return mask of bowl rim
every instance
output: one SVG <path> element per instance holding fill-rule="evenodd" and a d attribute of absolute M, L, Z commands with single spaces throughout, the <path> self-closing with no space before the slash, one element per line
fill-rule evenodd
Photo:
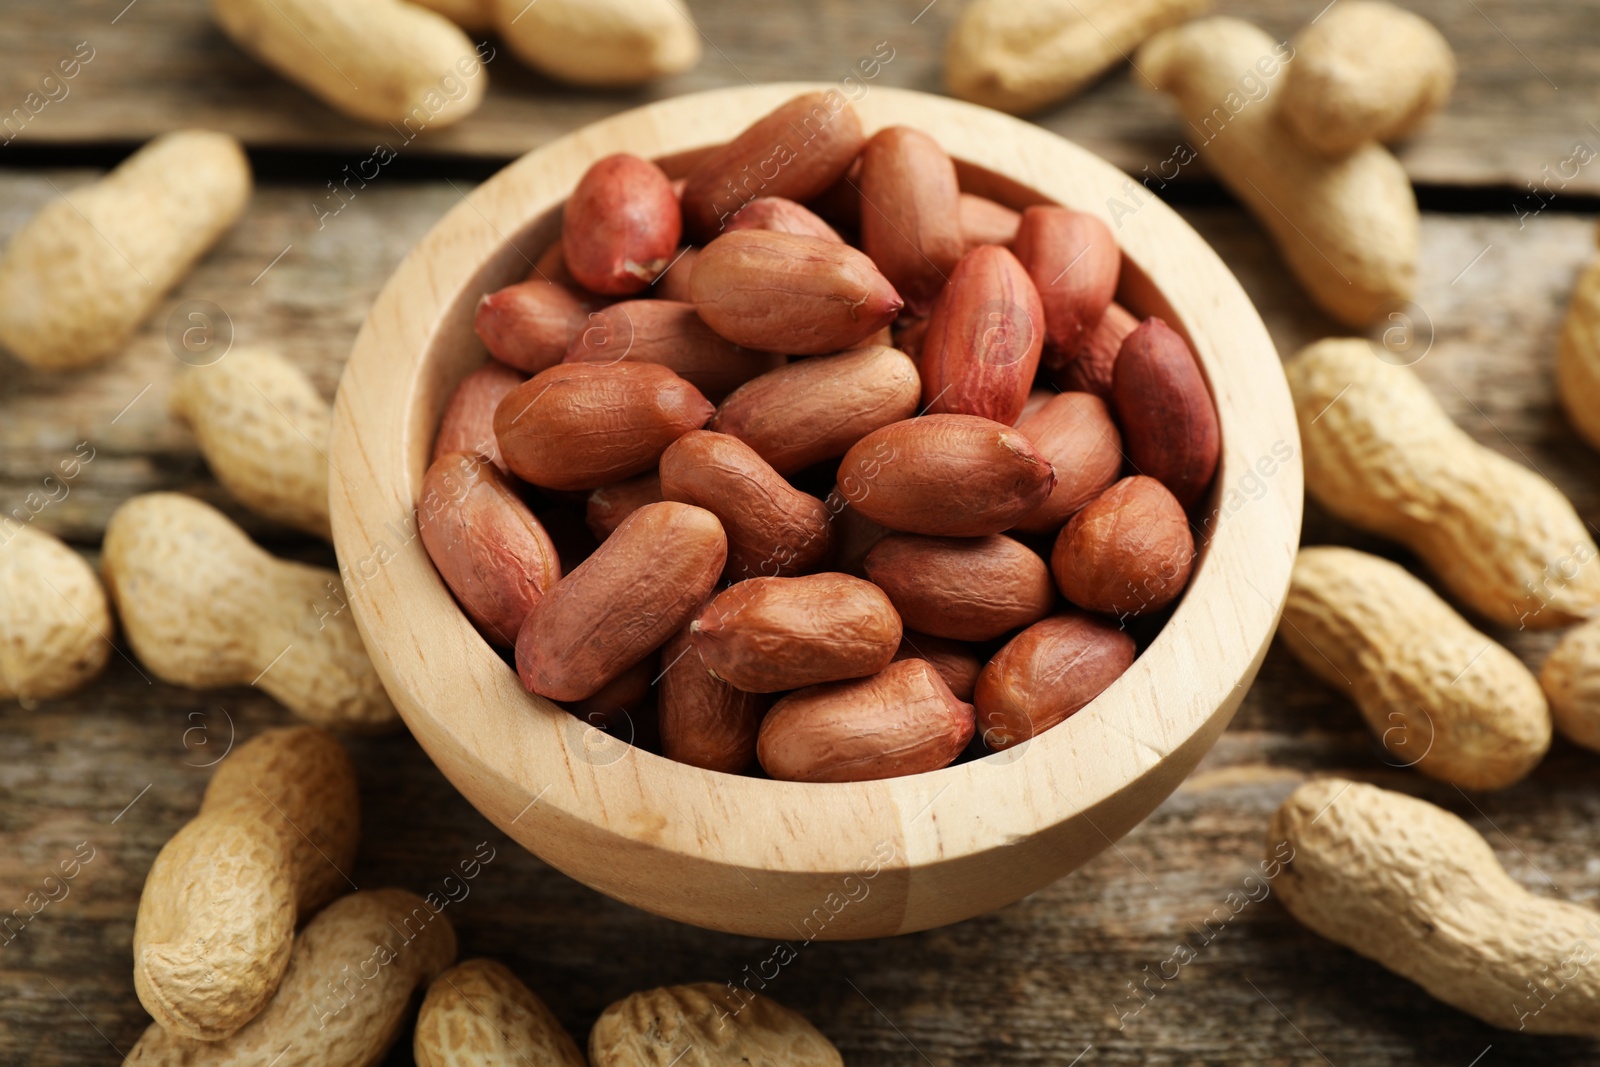
<path fill-rule="evenodd" d="M 354 345 L 337 394 L 330 450 L 332 527 L 348 603 L 381 679 L 409 728 L 448 778 L 498 827 L 552 864 L 603 892 L 661 914 L 720 929 L 767 934 L 796 925 L 776 912 L 822 895 L 842 877 L 870 881 L 879 901 L 838 925 L 837 936 L 865 936 L 940 925 L 1021 897 L 1085 861 L 1140 821 L 1184 778 L 1230 720 L 1276 629 L 1299 539 L 1302 493 L 1298 430 L 1276 348 L 1239 282 L 1197 232 L 1137 181 L 1054 133 L 988 109 L 910 90 L 874 86 L 852 102 L 868 133 L 894 123 L 915 126 L 934 136 L 964 168 L 1100 217 L 1117 233 L 1126 268 L 1119 296 L 1144 314 L 1159 313 L 1190 340 L 1216 401 L 1224 446 L 1212 490 L 1211 535 L 1175 613 L 1127 672 L 1085 709 L 1015 749 L 938 771 L 875 782 L 808 785 L 729 775 L 679 764 L 607 738 L 557 706 L 528 693 L 455 604 L 415 535 L 414 503 L 447 391 L 484 355 L 469 323 L 479 293 L 522 277 L 539 252 L 529 242 L 592 161 L 619 150 L 664 159 L 720 143 L 789 97 L 827 83 L 783 83 L 712 90 L 664 100 L 601 120 L 523 155 L 462 198 L 405 257 L 374 302 Z M 1252 476 L 1268 488 L 1255 498 L 1239 489 Z"/>

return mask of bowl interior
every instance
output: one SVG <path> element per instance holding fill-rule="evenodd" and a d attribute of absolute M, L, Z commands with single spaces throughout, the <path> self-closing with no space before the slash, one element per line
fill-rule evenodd
<path fill-rule="evenodd" d="M 1227 723 L 1259 665 L 1280 610 L 1300 529 L 1299 439 L 1276 352 L 1236 280 L 1183 220 L 1121 173 L 1070 143 L 998 113 L 923 94 L 876 88 L 855 104 L 868 131 L 902 123 L 929 131 L 957 160 L 963 188 L 1017 207 L 1050 201 L 1098 214 L 1112 225 L 1124 252 L 1118 299 L 1139 315 L 1159 315 L 1191 341 L 1217 403 L 1224 452 L 1209 500 L 1197 507 L 1201 554 L 1184 598 L 1132 668 L 1096 701 L 1058 726 L 1007 752 L 943 770 L 881 782 L 816 786 L 731 776 L 673 763 L 599 733 L 555 705 L 523 692 L 512 671 L 457 608 L 415 537 L 413 507 L 441 412 L 453 386 L 487 357 L 470 326 L 479 295 L 523 278 L 560 229 L 560 205 L 589 162 L 617 150 L 652 157 L 678 177 L 704 152 L 806 86 L 786 85 L 698 93 L 617 116 L 529 154 L 465 198 L 407 258 L 375 304 L 355 348 L 338 397 L 333 451 L 335 539 L 353 610 L 379 671 L 413 733 L 474 805 L 530 850 L 593 887 L 658 913 L 715 928 L 769 936 L 860 937 L 934 926 L 1012 901 L 1082 863 L 1141 820 L 1181 781 Z"/>

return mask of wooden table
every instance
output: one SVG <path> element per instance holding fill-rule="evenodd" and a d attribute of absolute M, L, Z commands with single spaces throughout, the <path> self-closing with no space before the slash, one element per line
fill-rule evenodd
<path fill-rule="evenodd" d="M 1561 741 L 1527 782 L 1496 796 L 1471 796 L 1384 765 L 1353 709 L 1275 646 L 1231 728 L 1189 781 L 1145 823 L 1077 873 L 1015 905 L 956 926 L 884 942 L 808 945 L 766 990 L 814 1019 L 854 1064 L 1575 1064 L 1595 1061 L 1595 1043 L 1496 1032 L 1433 1000 L 1412 985 L 1298 927 L 1270 897 L 1218 922 L 1261 858 L 1269 813 L 1309 773 L 1340 772 L 1419 794 L 1462 814 L 1483 831 L 1512 875 L 1536 893 L 1587 903 L 1600 897 L 1598 758 Z M 320 226 L 313 208 L 342 166 L 369 153 L 375 134 L 342 119 L 241 56 L 207 23 L 200 0 L 10 0 L 0 27 L 0 109 L 17 103 L 51 64 L 87 40 L 96 52 L 65 99 L 49 104 L 0 155 L 0 236 L 150 134 L 189 123 L 234 131 L 252 147 L 260 185 L 245 219 L 151 319 L 126 354 L 93 371 L 46 377 L 0 355 L 0 504 L 19 504 L 82 441 L 95 459 L 35 521 L 94 557 L 109 511 L 135 492 L 178 488 L 220 504 L 276 553 L 331 564 L 331 550 L 256 521 L 227 500 L 164 405 L 178 363 L 165 343 L 165 321 L 189 300 L 223 308 L 238 343 L 275 344 L 330 394 L 367 304 L 408 247 L 475 182 L 513 155 L 598 116 L 658 95 L 748 80 L 838 76 L 882 40 L 896 51 L 883 83 L 934 90 L 943 38 L 961 0 L 880 4 L 690 0 L 711 47 L 698 70 L 639 93 L 589 94 L 554 86 L 499 57 L 483 111 L 459 128 L 421 139 L 341 212 Z M 1424 204 L 1422 278 L 1415 312 L 1418 370 L 1451 414 L 1481 442 L 1544 471 L 1590 520 L 1600 520 L 1600 475 L 1555 405 L 1551 376 L 1554 342 L 1575 274 L 1593 253 L 1592 196 L 1600 191 L 1600 167 L 1587 167 L 1536 217 L 1523 187 L 1582 143 L 1600 146 L 1600 66 L 1593 58 L 1595 0 L 1527 9 L 1511 0 L 1417 0 L 1457 47 L 1464 74 L 1452 106 L 1402 153 Z M 79 876 L 0 951 L 0 1063 L 113 1063 L 148 1023 L 132 989 L 130 945 L 137 894 L 154 853 L 196 809 L 210 763 L 228 745 L 289 717 L 253 690 L 194 693 L 154 682 L 124 654 L 99 682 L 71 699 L 0 709 L 0 911 L 17 907 L 80 842 L 95 850 Z M 770 953 L 765 943 L 678 926 L 600 897 L 521 851 L 466 805 L 407 736 L 350 743 L 361 772 L 366 829 L 355 882 L 428 891 L 485 840 L 496 855 L 451 912 L 465 956 L 491 954 L 509 963 L 581 1039 L 602 1007 L 628 992 L 666 982 L 735 980 Z M 1256 226 L 1200 176 L 1174 189 L 1175 200 L 1242 278 L 1284 353 L 1337 329 L 1295 288 Z M 1134 170 L 1184 136 L 1172 111 L 1125 70 L 1039 120 Z M 1322 8 L 1322 1 L 1228 0 L 1221 5 L 1285 35 Z M 1130 992 L 1182 942 L 1199 955 L 1140 1009 Z M 1309 507 L 1305 539 L 1393 552 Z M 1536 668 L 1553 635 L 1497 634 Z M 405 1039 L 387 1062 L 411 1062 Z"/>

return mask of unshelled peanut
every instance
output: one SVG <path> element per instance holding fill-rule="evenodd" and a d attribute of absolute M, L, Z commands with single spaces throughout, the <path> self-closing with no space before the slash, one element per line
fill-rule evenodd
<path fill-rule="evenodd" d="M 331 428 L 331 408 L 304 373 L 270 349 L 245 349 L 230 352 L 219 363 L 187 369 L 175 382 L 170 402 L 172 412 L 190 424 L 201 451 L 219 482 L 242 504 L 265 517 L 330 540 L 327 444 Z"/>
<path fill-rule="evenodd" d="M 134 496 L 112 515 L 104 539 L 103 566 L 106 583 L 132 647 L 145 666 L 164 681 L 199 689 L 253 683 L 308 721 L 337 730 L 372 733 L 396 729 L 400 722 L 365 651 L 335 571 L 270 557 L 218 511 L 203 503 L 175 492 Z"/>
<path fill-rule="evenodd" d="M 1326 777 L 1301 785 L 1275 813 L 1267 838 L 1268 851 L 1279 854 L 1286 844 L 1293 862 L 1284 862 L 1273 888 L 1290 915 L 1312 930 L 1415 982 L 1435 997 L 1491 1025 L 1527 1033 L 1600 1036 L 1600 978 L 1588 967 L 1599 914 L 1588 908 L 1531 893 L 1508 875 L 1483 837 L 1461 818 L 1421 800 L 1361 783 Z"/>
<path fill-rule="evenodd" d="M 317 914 L 296 937 L 287 970 L 272 1001 L 244 1027 L 223 1041 L 204 1042 L 171 1033 L 155 1023 L 147 1029 L 125 1061 L 134 1067 L 365 1067 L 381 1061 L 402 1030 L 415 992 L 451 963 L 456 955 L 456 936 L 439 908 L 412 893 L 396 889 L 358 891 L 336 901 Z"/>
<path fill-rule="evenodd" d="M 1355 526 L 1401 542 L 1420 556 L 1451 594 L 1491 622 L 1512 627 L 1551 628 L 1576 622 L 1600 610 L 1600 551 L 1570 502 L 1541 475 L 1479 444 L 1454 425 L 1413 371 L 1384 360 L 1366 340 L 1328 339 L 1308 346 L 1285 364 L 1302 434 L 1308 494 L 1335 516 Z"/>
<path fill-rule="evenodd" d="M 110 654 L 113 629 L 106 593 L 92 568 L 80 556 L 50 534 L 0 517 L 0 699 L 30 701 L 59 697 L 75 691 L 102 673 Z"/>
<path fill-rule="evenodd" d="M 1542 758 L 1551 740 L 1551 715 L 1536 679 L 1512 653 L 1474 628 L 1425 585 L 1394 563 L 1344 547 L 1303 548 L 1298 555 L 1283 616 L 1282 639 L 1311 673 L 1356 702 L 1366 722 L 1395 762 L 1467 789 L 1503 789 L 1524 777 Z"/>
<path fill-rule="evenodd" d="M 289 963 L 294 926 L 345 888 L 359 840 L 359 797 L 354 769 L 339 742 L 320 728 L 305 726 L 270 730 L 238 748 L 223 760 L 208 788 L 199 814 L 163 846 L 145 879 L 134 930 L 135 988 L 143 1005 L 164 1029 L 181 1036 L 214 1043 L 232 1035 L 258 1014 L 273 997 Z"/>
<path fill-rule="evenodd" d="M 97 182 L 54 199 L 13 236 L 0 257 L 0 342 L 31 366 L 46 370 L 66 369 L 98 362 L 120 351 L 151 312 L 243 213 L 252 187 L 249 164 L 239 143 L 229 135 L 203 130 L 181 130 L 154 139 Z"/>

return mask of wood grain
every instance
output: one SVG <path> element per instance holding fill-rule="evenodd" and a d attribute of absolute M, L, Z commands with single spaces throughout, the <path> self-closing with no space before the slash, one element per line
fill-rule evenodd
<path fill-rule="evenodd" d="M 85 40 L 96 52 L 59 102 L 48 103 L 23 127 L 14 144 L 133 142 L 181 125 L 208 126 L 234 133 L 253 147 L 332 149 L 360 160 L 381 140 L 407 155 L 458 154 L 505 160 L 606 115 L 655 99 L 707 88 L 796 79 L 845 79 L 885 41 L 894 58 L 867 84 L 938 91 L 944 41 L 962 0 L 900 0 L 879 4 L 782 0 L 760 5 L 759 17 L 741 0 L 688 0 L 704 37 L 705 57 L 696 69 L 637 91 L 600 94 L 560 86 L 522 67 L 502 48 L 489 65 L 490 89 L 482 108 L 462 124 L 403 144 L 394 131 L 366 127 L 344 118 L 239 52 L 208 20 L 204 0 L 116 0 L 10 0 L 0 32 L 0 117 L 21 104 L 43 76 Z M 1447 186 L 1505 186 L 1506 211 L 1547 164 L 1557 172 L 1580 140 L 1600 154 L 1599 63 L 1574 41 L 1589 40 L 1600 0 L 1576 0 L 1534 8 L 1513 0 L 1407 0 L 1405 5 L 1437 23 L 1458 54 L 1462 77 L 1450 105 L 1400 152 L 1414 181 Z M 1047 109 L 1036 120 L 1133 173 L 1167 158 L 1185 133 L 1175 112 L 1130 68 L 1120 68 L 1076 100 Z M 1217 11 L 1249 18 L 1283 39 L 1326 6 L 1320 0 L 1216 0 Z M 1600 192 L 1600 164 L 1569 165 L 1567 194 Z"/>
<path fill-rule="evenodd" d="M 1461 814 L 1485 834 L 1512 875 L 1535 892 L 1600 907 L 1595 756 L 1560 741 L 1530 780 L 1494 797 L 1472 797 L 1385 766 L 1351 705 L 1317 683 L 1277 644 L 1227 732 L 1186 783 L 1141 826 L 1072 875 L 1004 910 L 944 929 L 877 942 L 804 945 L 765 991 L 813 1018 L 855 1064 L 1117 1064 L 1466 1064 L 1495 1065 L 1580 1065 L 1596 1060 L 1597 1043 L 1496 1032 L 1434 1001 L 1412 985 L 1298 927 L 1269 896 L 1202 935 L 1204 921 L 1258 868 L 1269 813 L 1305 774 L 1343 773 L 1420 794 Z M 147 1024 L 131 985 L 131 937 L 137 893 L 155 852 L 197 809 L 211 762 L 233 734 L 239 743 L 289 716 L 248 689 L 199 694 L 149 682 L 118 656 L 107 676 L 82 694 L 33 709 L 0 704 L 0 912 L 18 908 L 80 841 L 97 849 L 65 898 L 46 906 L 0 950 L 0 1062 L 45 1065 L 115 1062 Z M 121 358 L 95 371 L 47 380 L 0 355 L 0 500 L 14 502 L 84 435 L 101 449 L 67 499 L 36 520 L 91 550 L 113 505 L 134 492 L 176 486 L 220 501 L 184 430 L 167 420 L 158 390 L 177 368 L 160 326 L 178 300 L 205 297 L 230 310 L 251 339 L 278 343 L 330 395 L 365 308 L 405 250 L 460 198 L 446 182 L 375 183 L 321 232 L 307 204 L 322 186 L 317 178 L 260 189 L 247 217 Z M 354 742 L 367 826 L 354 882 L 431 891 L 486 839 L 497 855 L 448 913 L 461 935 L 463 955 L 495 955 L 548 1001 L 580 1042 L 605 1004 L 641 987 L 688 980 L 742 981 L 765 966 L 773 943 L 698 930 L 647 915 L 588 890 L 527 854 L 472 810 L 408 737 Z M 1594 254 L 1594 219 L 1548 212 L 1521 229 L 1510 215 L 1425 215 L 1419 305 L 1433 321 L 1433 347 L 1416 367 L 1449 412 L 1482 443 L 1541 469 L 1573 498 L 1585 519 L 1600 523 L 1600 468 L 1555 407 L 1551 369 L 1559 320 L 1579 268 Z M 1295 288 L 1254 223 L 1231 207 L 1182 210 L 1237 273 L 1283 353 L 1334 330 Z M 37 204 L 87 173 L 0 171 L 0 237 L 8 236 Z M 1135 1016 L 1130 992 L 1183 941 L 1199 954 Z M 1305 543 L 1341 543 L 1396 554 L 1308 507 Z M 254 523 L 278 552 L 330 563 L 328 549 Z M 1536 668 L 1557 635 L 1495 634 Z M 289 243 L 296 246 L 252 287 L 251 280 Z M 110 420 L 152 380 L 157 383 L 115 422 Z M 385 1062 L 411 1063 L 405 1040 Z"/>

